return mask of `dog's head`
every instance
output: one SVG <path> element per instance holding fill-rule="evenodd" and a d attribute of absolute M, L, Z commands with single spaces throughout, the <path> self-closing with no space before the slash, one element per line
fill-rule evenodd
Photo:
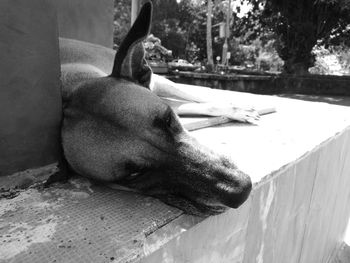
<path fill-rule="evenodd" d="M 169 106 L 149 90 L 151 71 L 144 58 L 144 49 L 142 43 L 149 33 L 152 9 L 151 3 L 146 3 L 141 10 L 140 14 L 117 52 L 112 73 L 109 77 L 93 79 L 80 83 L 67 105 L 62 133 L 65 155 L 72 168 L 81 174 L 97 179 L 117 182 L 122 185 L 159 198 L 167 203 L 174 205 L 192 214 L 213 214 L 221 212 L 227 207 L 237 208 L 246 200 L 251 190 L 251 179 L 238 169 L 232 161 L 199 144 L 183 127 L 176 115 Z"/>

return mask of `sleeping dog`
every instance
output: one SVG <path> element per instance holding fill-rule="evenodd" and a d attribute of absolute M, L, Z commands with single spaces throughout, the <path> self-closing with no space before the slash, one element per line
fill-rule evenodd
<path fill-rule="evenodd" d="M 142 8 L 138 17 L 116 53 L 110 49 L 76 40 L 60 39 L 60 46 L 64 109 L 64 117 L 62 129 L 62 140 L 65 157 L 72 169 L 79 174 L 95 180 L 107 182 L 115 182 L 122 186 L 156 197 L 191 214 L 204 215 L 221 213 L 228 207 L 237 208 L 248 198 L 252 185 L 249 176 L 240 171 L 233 162 L 226 157 L 216 153 L 198 143 L 183 127 L 173 109 L 156 94 L 163 94 L 184 99 L 191 99 L 185 91 L 177 88 L 176 84 L 154 75 L 144 59 L 144 50 L 142 41 L 146 39 L 150 31 L 152 11 L 152 4 L 148 1 Z M 252 111 L 242 111 L 238 114 L 234 111 L 232 117 L 243 121 L 258 116 Z M 200 103 L 190 103 L 186 108 L 193 112 Z"/>

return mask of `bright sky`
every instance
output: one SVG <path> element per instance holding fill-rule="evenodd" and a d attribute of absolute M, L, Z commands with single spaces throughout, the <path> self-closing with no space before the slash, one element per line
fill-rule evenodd
<path fill-rule="evenodd" d="M 240 13 L 237 13 L 237 16 L 240 18 L 244 17 L 252 8 L 252 6 L 248 1 L 244 1 L 242 6 L 240 0 L 233 0 L 231 5 L 234 11 L 238 7 L 240 7 Z"/>
<path fill-rule="evenodd" d="M 231 0 L 231 7 L 234 12 L 236 12 L 236 8 L 239 7 L 241 9 L 239 13 L 237 13 L 237 16 L 240 18 L 244 17 L 247 13 L 251 10 L 252 6 L 248 1 L 244 0 L 243 3 L 244 4 L 241 4 L 241 0 Z M 183 0 L 175 0 L 178 2 L 176 3 L 180 3 Z M 222 2 L 227 2 L 226 4 L 227 6 L 228 1 L 229 0 L 226 0 Z"/>

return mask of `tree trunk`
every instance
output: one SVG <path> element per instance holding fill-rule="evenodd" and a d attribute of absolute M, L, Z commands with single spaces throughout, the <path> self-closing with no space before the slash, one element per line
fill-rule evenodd
<path fill-rule="evenodd" d="M 317 40 L 314 33 L 310 29 L 309 31 L 304 28 L 291 27 L 291 29 L 278 36 L 280 36 L 276 43 L 276 49 L 279 55 L 284 61 L 283 73 L 289 74 L 302 75 L 309 74 L 308 69 L 314 65 L 315 61 L 315 57 L 312 53 L 312 49 L 316 44 Z"/>
<path fill-rule="evenodd" d="M 212 0 L 208 0 L 207 9 L 207 32 L 206 36 L 207 48 L 207 67 L 208 71 L 213 71 L 214 67 L 213 57 L 212 44 Z"/>
<path fill-rule="evenodd" d="M 305 75 L 309 74 L 309 70 L 308 72 L 309 67 L 310 67 L 308 62 L 307 61 L 303 62 L 295 62 L 293 57 L 292 59 L 286 60 L 284 61 L 283 72 L 281 72 L 286 74 L 301 75 Z"/>

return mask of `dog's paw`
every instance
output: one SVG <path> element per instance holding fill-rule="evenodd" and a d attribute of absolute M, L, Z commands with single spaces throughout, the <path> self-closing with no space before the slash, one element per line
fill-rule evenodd
<path fill-rule="evenodd" d="M 222 114 L 226 117 L 236 121 L 254 124 L 256 125 L 258 122 L 260 118 L 260 114 L 253 108 L 243 109 L 245 108 L 230 107 L 226 107 L 228 108 L 224 110 Z"/>

